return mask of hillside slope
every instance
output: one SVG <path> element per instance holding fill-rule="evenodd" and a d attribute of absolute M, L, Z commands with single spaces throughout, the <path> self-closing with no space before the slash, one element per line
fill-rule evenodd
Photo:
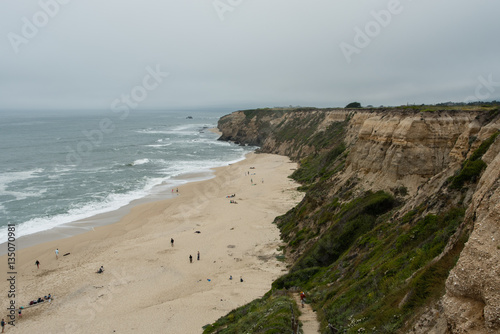
<path fill-rule="evenodd" d="M 259 146 L 262 152 L 286 155 L 300 162 L 300 168 L 291 176 L 304 185 L 300 188 L 307 193 L 299 205 L 275 221 L 281 230 L 283 240 L 287 243 L 284 252 L 290 264 L 290 272 L 276 281 L 272 290 L 259 302 L 268 305 L 274 299 L 281 301 L 281 307 L 286 309 L 282 294 L 297 288 L 307 290 L 312 304 L 322 322 L 322 333 L 329 333 L 328 324 L 341 332 L 400 333 L 497 333 L 500 329 L 500 281 L 499 277 L 500 221 L 500 142 L 497 138 L 500 128 L 500 113 L 497 107 L 451 108 L 419 107 L 366 109 L 260 109 L 235 112 L 220 119 L 218 127 L 222 134 L 221 139 Z M 245 321 L 245 312 L 237 313 L 241 316 L 223 319 L 207 327 L 205 332 L 231 333 L 232 328 Z M 237 327 L 256 333 L 267 332 L 244 327 Z M 266 315 L 265 308 L 252 311 Z"/>

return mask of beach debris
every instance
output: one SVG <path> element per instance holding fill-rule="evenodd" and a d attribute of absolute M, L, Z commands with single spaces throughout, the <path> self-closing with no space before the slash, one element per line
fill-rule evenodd
<path fill-rule="evenodd" d="M 70 255 L 69 251 L 68 253 L 66 253 L 62 256 L 65 256 Z"/>

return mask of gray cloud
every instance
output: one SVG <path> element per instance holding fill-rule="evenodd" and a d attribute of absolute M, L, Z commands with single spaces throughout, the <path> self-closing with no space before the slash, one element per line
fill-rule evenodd
<path fill-rule="evenodd" d="M 373 105 L 397 105 L 407 103 L 433 103 L 447 101 L 462 101 L 473 94 L 482 77 L 492 76 L 493 80 L 500 83 L 500 45 L 495 39 L 500 27 L 497 15 L 500 10 L 500 3 L 493 1 L 474 2 L 462 0 L 437 2 L 428 0 L 316 1 L 294 0 L 200 0 L 177 1 L 129 0 L 86 1 L 66 0 L 17 1 L 8 0 L 0 4 L 0 109 L 60 109 L 109 108 L 112 101 L 141 84 L 148 66 L 154 68 L 157 64 L 170 75 L 137 107 L 166 109 L 216 107 L 241 108 L 283 105 L 342 106 L 354 100 Z M 355 44 L 359 29 L 370 40 L 366 45 Z M 341 48 L 342 43 L 357 49 L 347 60 Z M 500 84 L 488 94 L 491 99 L 500 98 Z M 213 2 L 225 4 L 227 11 L 218 13 Z M 26 21 L 35 26 L 35 32 L 26 28 Z M 392 7 L 397 9 L 390 17 L 384 16 Z"/>

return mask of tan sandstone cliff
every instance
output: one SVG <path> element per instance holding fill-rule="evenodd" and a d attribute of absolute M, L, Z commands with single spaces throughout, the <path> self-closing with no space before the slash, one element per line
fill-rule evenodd
<path fill-rule="evenodd" d="M 227 116 L 219 124 L 223 139 L 259 145 L 263 151 L 287 155 L 296 161 L 322 148 L 305 141 L 298 147 L 299 133 L 307 131 L 310 137 L 319 132 L 328 130 L 331 123 L 346 121 L 343 139 L 346 144 L 348 153 L 343 170 L 334 176 L 335 180 L 332 192 L 338 191 L 343 185 L 351 180 L 357 180 L 355 191 L 376 190 L 392 191 L 403 186 L 407 191 L 404 207 L 400 210 L 401 215 L 423 203 L 431 203 L 428 210 L 433 211 L 449 202 L 461 202 L 467 206 L 466 217 L 461 231 L 468 230 L 470 237 L 446 283 L 446 293 L 441 300 L 419 319 L 415 323 L 412 333 L 500 333 L 500 141 L 498 137 L 481 159 L 488 165 L 477 184 L 453 194 L 447 188 L 447 180 L 461 168 L 462 164 L 481 143 L 500 129 L 499 117 L 488 118 L 479 110 L 450 110 L 430 112 L 416 112 L 393 109 L 357 110 L 331 109 L 297 112 L 272 112 L 263 116 L 240 111 Z M 301 130 L 292 136 L 274 135 L 287 127 Z M 445 252 L 454 246 L 450 244 Z"/>
<path fill-rule="evenodd" d="M 451 272 L 446 283 L 447 292 L 443 299 L 443 305 L 446 318 L 452 333 L 500 333 L 500 139 L 496 141 L 482 159 L 489 165 L 482 175 L 467 211 L 466 219 L 472 222 L 473 230 L 456 266 Z M 496 123 L 495 130 L 500 128 L 500 123 Z"/>

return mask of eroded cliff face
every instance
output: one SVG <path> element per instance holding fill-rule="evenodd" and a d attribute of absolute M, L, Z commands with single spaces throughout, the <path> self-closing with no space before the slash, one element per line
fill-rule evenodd
<path fill-rule="evenodd" d="M 406 115 L 402 113 L 389 112 L 373 114 L 356 114 L 350 122 L 353 126 L 348 132 L 351 148 L 343 175 L 347 178 L 357 176 L 366 189 L 382 189 L 387 191 L 399 187 L 406 187 L 410 195 L 414 195 L 420 186 L 426 183 L 429 179 L 450 168 L 455 169 L 457 165 L 461 163 L 470 147 L 467 142 L 459 141 L 460 136 L 479 130 L 479 125 L 475 118 L 476 114 L 462 113 L 453 115 L 448 113 Z"/>
<path fill-rule="evenodd" d="M 333 123 L 344 122 L 343 140 L 346 145 L 346 158 L 342 170 L 331 177 L 331 193 L 338 192 L 348 184 L 355 184 L 350 191 L 358 194 L 367 190 L 392 192 L 404 188 L 404 203 L 394 219 L 399 218 L 410 210 L 425 205 L 427 212 L 436 213 L 446 205 L 464 205 L 467 209 L 465 219 L 456 237 L 451 240 L 443 253 L 451 251 L 460 237 L 470 236 L 446 282 L 446 294 L 436 304 L 428 306 L 428 311 L 419 319 L 414 319 L 413 333 L 500 333 L 500 139 L 499 135 L 481 158 L 487 165 L 478 182 L 459 190 L 450 190 L 447 183 L 463 166 L 464 162 L 489 138 L 500 130 L 499 116 L 487 117 L 481 110 L 469 111 L 416 112 L 386 109 L 364 110 L 338 110 L 334 109 L 298 112 L 270 112 L 266 114 L 237 112 L 222 118 L 218 128 L 223 132 L 222 139 L 257 145 L 265 152 L 288 155 L 293 159 L 298 160 L 325 148 L 318 142 L 309 139 L 324 131 L 330 131 Z"/>
<path fill-rule="evenodd" d="M 473 230 L 456 266 L 451 272 L 446 283 L 447 291 L 442 303 L 451 332 L 456 333 L 500 333 L 500 152 L 500 140 L 497 140 L 483 158 L 488 165 L 479 182 L 466 215 L 466 219 L 473 224 Z M 498 129 L 500 124 L 496 124 Z"/>
<path fill-rule="evenodd" d="M 219 120 L 218 127 L 222 134 L 220 140 L 226 140 L 244 144 L 259 146 L 263 152 L 266 152 L 289 156 L 291 159 L 298 160 L 314 152 L 317 148 L 312 145 L 308 145 L 307 139 L 322 131 L 326 131 L 331 124 L 337 122 L 343 122 L 349 114 L 355 112 L 351 110 L 340 110 L 332 109 L 290 112 L 272 109 L 268 111 L 238 111 L 223 117 Z"/>
<path fill-rule="evenodd" d="M 272 153 L 286 155 L 297 161 L 319 149 L 312 145 L 296 145 L 301 133 L 307 133 L 310 138 L 319 132 L 326 131 L 333 122 L 347 121 L 346 132 L 344 136 L 349 152 L 345 168 L 339 179 L 339 187 L 348 180 L 354 177 L 359 178 L 362 187 L 366 189 L 390 191 L 398 187 L 406 187 L 410 195 L 414 195 L 418 189 L 432 178 L 446 170 L 438 182 L 433 180 L 434 189 L 440 187 L 446 178 L 450 176 L 464 160 L 471 147 L 470 138 L 476 135 L 481 128 L 476 113 L 455 111 L 436 113 L 419 113 L 384 110 L 377 111 L 337 110 L 328 110 L 297 112 L 271 112 L 267 115 L 247 114 L 243 111 L 236 112 L 222 118 L 218 125 L 222 135 L 221 140 L 228 140 L 260 146 L 262 151 Z M 290 127 L 300 130 L 297 136 L 284 139 L 277 137 L 278 130 Z"/>

